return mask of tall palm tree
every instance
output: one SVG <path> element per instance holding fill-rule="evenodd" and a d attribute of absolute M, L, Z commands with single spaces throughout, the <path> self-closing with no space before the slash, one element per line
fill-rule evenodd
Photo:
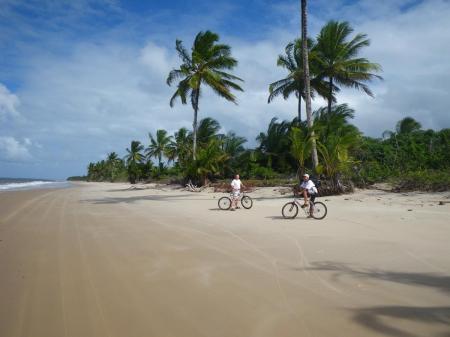
<path fill-rule="evenodd" d="M 171 108 L 178 96 L 183 104 L 187 104 L 187 97 L 189 96 L 194 111 L 193 132 L 193 159 L 196 160 L 197 140 L 197 121 L 202 84 L 209 86 L 216 94 L 236 104 L 236 97 L 231 93 L 231 89 L 242 91 L 244 90 L 235 82 L 243 80 L 225 71 L 232 70 L 237 64 L 237 60 L 231 56 L 231 48 L 227 45 L 217 43 L 219 39 L 218 35 L 210 31 L 198 33 L 195 39 L 190 54 L 184 47 L 181 40 L 176 40 L 176 49 L 182 61 L 182 63 L 179 69 L 174 69 L 168 74 L 167 83 L 170 86 L 175 80 L 180 79 L 177 85 L 177 89 L 170 100 Z"/>
<path fill-rule="evenodd" d="M 131 144 L 130 149 L 126 148 L 127 154 L 125 158 L 127 164 L 130 183 L 134 184 L 139 176 L 139 164 L 143 163 L 144 156 L 141 152 L 144 150 L 144 146 L 138 141 L 132 141 Z"/>
<path fill-rule="evenodd" d="M 162 170 L 163 166 L 162 159 L 163 156 L 167 156 L 169 149 L 169 145 L 171 141 L 172 137 L 167 135 L 167 131 L 162 129 L 158 129 L 156 133 L 156 138 L 149 132 L 150 144 L 146 150 L 147 159 L 151 159 L 153 157 L 158 158 L 159 169 Z"/>
<path fill-rule="evenodd" d="M 315 136 L 313 128 L 313 124 L 311 104 L 310 74 L 309 67 L 308 51 L 307 38 L 307 0 L 301 0 L 301 24 L 302 46 L 302 53 L 304 73 L 305 91 L 305 101 L 307 120 L 308 127 L 311 133 L 311 140 L 312 156 L 313 166 L 315 170 L 318 165 L 318 157 Z M 332 100 L 332 91 L 329 96 L 329 100 Z"/>
<path fill-rule="evenodd" d="M 356 57 L 362 48 L 370 45 L 370 41 L 365 34 L 358 34 L 349 41 L 350 36 L 353 32 L 353 29 L 348 22 L 329 21 L 321 30 L 317 38 L 317 44 L 316 48 L 319 71 L 319 76 L 328 79 L 328 88 L 329 92 L 328 99 L 328 110 L 331 111 L 332 100 L 330 99 L 337 85 L 359 89 L 363 91 L 373 98 L 373 94 L 366 83 L 374 79 L 382 79 L 382 77 L 374 74 L 382 70 L 379 64 L 371 62 L 365 58 Z"/>
<path fill-rule="evenodd" d="M 301 102 L 302 98 L 305 99 L 305 91 L 304 72 L 302 62 L 302 39 L 296 39 L 295 41 L 288 44 L 285 49 L 285 55 L 279 55 L 277 65 L 285 69 L 289 72 L 288 76 L 280 80 L 274 82 L 269 85 L 269 91 L 268 104 L 276 97 L 282 95 L 285 100 L 289 98 L 291 94 L 295 94 L 298 100 L 298 122 L 301 122 Z M 327 85 L 329 85 L 322 79 L 313 75 L 311 82 L 311 94 L 314 99 L 314 93 L 318 93 L 322 97 L 327 98 L 329 93 Z M 315 59 L 314 50 L 315 43 L 312 39 L 308 39 L 308 46 L 309 58 L 311 66 L 314 66 L 314 62 L 310 61 Z M 312 73 L 315 74 L 316 72 L 313 68 Z"/>

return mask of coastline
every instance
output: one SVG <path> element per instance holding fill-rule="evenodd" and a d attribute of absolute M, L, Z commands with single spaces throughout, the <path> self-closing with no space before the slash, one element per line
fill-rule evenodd
<path fill-rule="evenodd" d="M 445 332 L 449 325 L 438 318 L 448 313 L 450 268 L 449 226 L 450 204 L 438 205 L 439 199 L 449 200 L 449 193 L 392 193 L 374 190 L 362 190 L 353 194 L 319 198 L 328 205 L 329 215 L 320 221 L 298 217 L 293 220 L 281 219 L 281 206 L 292 197 L 282 194 L 275 188 L 260 188 L 250 194 L 254 200 L 253 209 L 230 212 L 218 210 L 217 199 L 227 194 L 209 191 L 191 192 L 169 186 L 135 186 L 118 183 L 77 183 L 68 189 L 9 191 L 0 195 L 0 335 L 85 336 L 127 336 L 192 336 L 225 334 L 231 336 L 295 336 L 304 335 L 331 336 L 338 331 L 341 336 L 379 336 L 382 329 L 394 329 L 404 334 L 437 335 Z"/>

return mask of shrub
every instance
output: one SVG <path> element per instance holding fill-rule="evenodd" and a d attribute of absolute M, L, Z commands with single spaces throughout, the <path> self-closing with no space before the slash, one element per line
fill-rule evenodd
<path fill-rule="evenodd" d="M 450 173 L 446 171 L 424 170 L 424 171 L 409 172 L 402 175 L 393 179 L 394 188 L 393 190 L 398 192 L 403 191 L 414 191 L 414 190 L 439 192 L 446 191 L 450 190 Z"/>

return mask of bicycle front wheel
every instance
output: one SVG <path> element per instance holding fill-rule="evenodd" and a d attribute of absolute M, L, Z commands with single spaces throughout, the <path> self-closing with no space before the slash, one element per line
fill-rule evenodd
<path fill-rule="evenodd" d="M 321 202 L 315 202 L 313 207 L 311 211 L 312 211 L 311 214 L 312 217 L 319 220 L 325 218 L 325 217 L 327 214 L 327 208 L 325 204 Z"/>
<path fill-rule="evenodd" d="M 230 209 L 231 205 L 231 199 L 228 197 L 223 197 L 218 200 L 218 207 L 223 210 L 226 210 Z"/>
<path fill-rule="evenodd" d="M 296 217 L 298 213 L 298 207 L 295 202 L 289 202 L 284 205 L 282 209 L 282 213 L 283 217 L 288 219 L 292 219 Z"/>
<path fill-rule="evenodd" d="M 242 206 L 246 209 L 250 209 L 252 207 L 253 203 L 252 199 L 248 196 L 243 196 L 241 200 L 241 202 Z"/>

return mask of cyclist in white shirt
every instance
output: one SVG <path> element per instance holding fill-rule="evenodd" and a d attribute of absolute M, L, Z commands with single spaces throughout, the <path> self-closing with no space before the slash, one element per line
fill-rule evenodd
<path fill-rule="evenodd" d="M 238 174 L 237 174 L 231 183 L 232 191 L 232 202 L 230 210 L 234 211 L 236 209 L 234 208 L 239 208 L 238 206 L 238 202 L 240 195 L 240 191 L 241 187 L 245 187 L 243 183 L 242 183 Z"/>
<path fill-rule="evenodd" d="M 300 185 L 300 193 L 302 193 L 304 197 L 304 205 L 301 207 L 306 207 L 309 205 L 308 201 L 308 197 L 310 197 L 311 201 L 314 202 L 316 195 L 318 191 L 313 181 L 309 179 L 309 175 L 308 174 L 304 174 L 302 183 Z"/>

